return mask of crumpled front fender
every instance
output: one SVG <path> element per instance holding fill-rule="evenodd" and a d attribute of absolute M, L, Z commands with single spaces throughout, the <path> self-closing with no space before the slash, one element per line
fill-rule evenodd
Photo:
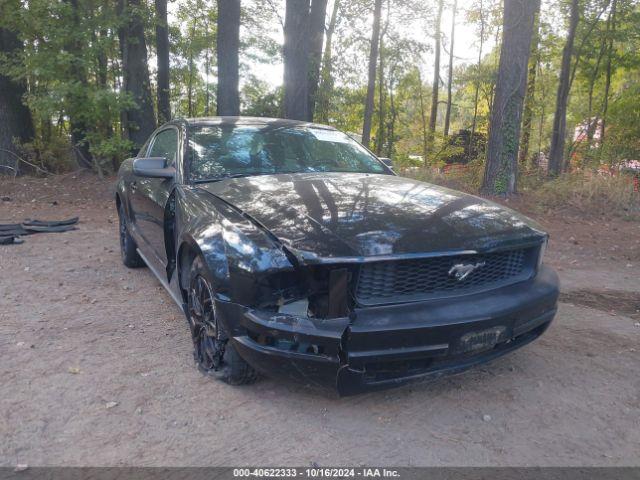
<path fill-rule="evenodd" d="M 292 271 L 294 267 L 281 246 L 268 237 L 260 228 L 224 203 L 209 195 L 204 200 L 201 195 L 196 195 L 194 199 L 184 199 L 186 203 L 179 208 L 179 244 L 178 259 L 181 263 L 181 275 L 184 281 L 185 267 L 182 263 L 185 259 L 185 251 L 202 256 L 208 269 L 216 295 L 225 300 L 235 301 L 246 304 L 248 295 L 265 276 L 277 272 Z"/>

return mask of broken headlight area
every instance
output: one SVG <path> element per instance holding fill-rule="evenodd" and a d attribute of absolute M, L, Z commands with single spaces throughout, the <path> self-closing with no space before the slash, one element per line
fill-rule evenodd
<path fill-rule="evenodd" d="M 230 269 L 230 275 L 231 297 L 235 303 L 249 307 L 267 311 L 277 312 L 280 306 L 303 298 L 307 295 L 308 289 L 304 276 L 294 270 L 265 273 L 257 275 L 251 272 Z"/>
<path fill-rule="evenodd" d="M 295 315 L 303 315 L 306 309 L 306 317 L 322 319 L 343 318 L 348 316 L 353 309 L 353 281 L 354 277 L 352 269 L 338 266 L 317 266 L 307 268 L 304 273 L 306 289 L 302 297 L 282 302 L 279 308 L 278 312 Z"/>
<path fill-rule="evenodd" d="M 242 305 L 265 311 L 289 315 L 321 319 L 344 318 L 353 310 L 353 286 L 355 277 L 352 268 L 337 266 L 315 266 L 286 271 L 282 271 L 263 275 L 258 278 L 243 274 L 243 272 L 232 272 L 232 289 L 234 301 Z"/>

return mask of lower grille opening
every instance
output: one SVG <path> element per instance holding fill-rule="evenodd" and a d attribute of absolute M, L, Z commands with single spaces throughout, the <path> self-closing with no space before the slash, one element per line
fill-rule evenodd
<path fill-rule="evenodd" d="M 366 364 L 364 377 L 366 381 L 382 381 L 397 378 L 407 377 L 420 374 L 429 370 L 434 361 L 433 357 L 426 359 L 373 363 Z"/>
<path fill-rule="evenodd" d="M 492 349 L 480 352 L 407 360 L 383 362 L 371 362 L 364 365 L 364 376 L 365 382 L 378 382 L 415 376 L 435 372 L 457 366 L 471 365 L 481 362 L 483 357 L 487 357 L 500 350 L 510 349 L 529 342 L 540 336 L 548 326 L 548 322 L 530 331 L 508 340 L 495 345 Z"/>

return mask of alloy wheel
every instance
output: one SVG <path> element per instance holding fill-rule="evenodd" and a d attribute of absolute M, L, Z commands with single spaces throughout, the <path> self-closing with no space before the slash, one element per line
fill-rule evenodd
<path fill-rule="evenodd" d="M 212 290 L 207 280 L 202 275 L 197 275 L 192 281 L 189 289 L 188 302 L 189 317 L 194 347 L 194 356 L 199 368 L 205 372 L 217 371 L 221 367 L 224 350 L 224 343 L 220 338 L 214 310 Z"/>

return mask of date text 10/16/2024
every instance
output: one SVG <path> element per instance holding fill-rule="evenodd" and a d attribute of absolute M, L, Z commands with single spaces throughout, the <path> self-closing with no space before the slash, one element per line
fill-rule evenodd
<path fill-rule="evenodd" d="M 233 470 L 233 477 L 239 478 L 243 477 L 272 478 L 373 478 L 399 478 L 400 474 L 397 470 L 384 468 L 342 468 L 320 467 L 308 467 L 304 468 L 237 468 Z"/>

